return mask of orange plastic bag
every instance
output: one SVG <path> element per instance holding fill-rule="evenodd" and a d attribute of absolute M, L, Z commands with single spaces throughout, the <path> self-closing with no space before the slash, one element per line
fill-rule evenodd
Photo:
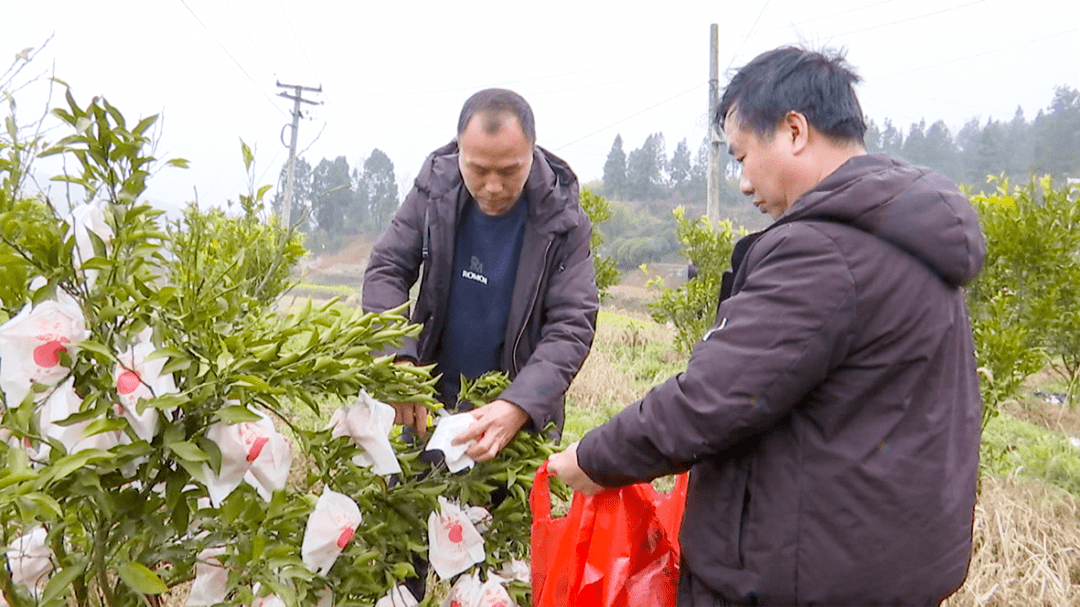
<path fill-rule="evenodd" d="M 532 594 L 534 607 L 613 607 L 630 605 L 675 606 L 679 569 L 678 533 L 685 504 L 687 474 L 680 475 L 671 494 L 659 494 L 648 482 L 606 491 L 592 497 L 574 493 L 570 511 L 565 517 L 552 519 L 548 470 L 546 462 L 537 472 L 530 496 L 533 519 L 531 541 Z"/>

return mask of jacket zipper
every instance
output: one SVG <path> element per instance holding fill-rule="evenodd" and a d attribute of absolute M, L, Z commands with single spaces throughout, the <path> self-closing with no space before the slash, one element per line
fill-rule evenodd
<path fill-rule="evenodd" d="M 513 367 L 515 378 L 520 371 L 518 367 L 516 354 L 521 340 L 525 332 L 532 314 L 535 308 L 540 288 L 545 272 L 541 271 L 538 281 L 534 289 L 534 296 L 532 301 L 523 320 L 523 323 L 514 342 L 514 346 L 511 355 L 511 360 Z M 546 246 L 544 255 L 545 263 L 543 267 L 547 268 L 548 255 L 555 238 L 550 238 Z"/>

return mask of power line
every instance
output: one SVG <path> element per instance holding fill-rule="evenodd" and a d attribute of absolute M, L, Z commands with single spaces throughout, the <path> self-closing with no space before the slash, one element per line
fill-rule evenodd
<path fill-rule="evenodd" d="M 244 26 L 243 23 L 231 8 L 226 0 L 222 0 L 223 3 L 243 32 L 253 47 L 268 69 L 275 77 L 277 76 L 276 72 L 261 52 L 261 51 Z"/>
<path fill-rule="evenodd" d="M 623 118 L 589 134 L 558 147 L 553 151 L 558 151 L 602 132 L 625 121 L 637 116 L 691 92 L 708 83 L 707 81 L 700 82 L 689 89 L 675 95 Z"/>
<path fill-rule="evenodd" d="M 755 30 L 757 25 L 769 4 L 769 0 L 766 0 L 762 8 L 750 29 L 747 32 L 735 53 L 732 55 L 728 65 L 725 69 L 725 72 L 729 70 L 734 62 L 735 59 L 741 52 L 748 38 Z"/>
<path fill-rule="evenodd" d="M 1060 36 L 1077 32 L 1080 28 L 1073 28 L 1015 44 L 986 51 L 971 55 L 916 68 L 906 71 L 878 77 L 872 80 L 875 81 L 910 74 L 916 72 L 934 68 L 970 59 L 1011 49 Z"/>
<path fill-rule="evenodd" d="M 809 23 L 863 10 L 891 2 L 893 0 L 883 0 L 875 3 L 857 7 L 850 9 L 829 14 L 815 17 L 796 23 L 780 26 L 756 32 L 755 35 L 762 34 L 789 28 L 794 28 Z"/>
<path fill-rule="evenodd" d="M 322 80 L 318 75 L 317 71 L 308 56 L 305 49 L 292 25 L 289 17 L 280 3 L 280 1 L 276 1 L 277 4 L 285 20 L 297 43 L 300 48 L 301 52 L 317 80 L 321 82 Z"/>
<path fill-rule="evenodd" d="M 188 5 L 186 0 L 179 0 L 196 20 L 206 31 L 222 50 L 236 65 L 252 83 L 269 101 L 273 102 L 269 95 L 265 92 L 244 68 L 216 37 L 213 33 Z M 284 116 L 284 112 L 275 106 L 275 109 Z"/>
<path fill-rule="evenodd" d="M 964 4 L 946 8 L 933 12 L 915 16 L 886 23 L 871 26 L 838 34 L 834 34 L 834 37 L 845 36 L 890 26 L 924 18 L 936 15 L 981 3 L 985 0 L 977 0 Z"/>

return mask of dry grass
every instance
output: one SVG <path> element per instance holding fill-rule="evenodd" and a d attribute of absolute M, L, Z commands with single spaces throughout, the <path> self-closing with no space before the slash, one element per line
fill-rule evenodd
<path fill-rule="evenodd" d="M 943 605 L 947 607 L 1019 607 L 1080 606 L 1080 502 L 1070 494 L 1039 483 L 985 477 L 976 508 L 973 536 L 975 548 L 966 584 Z"/>

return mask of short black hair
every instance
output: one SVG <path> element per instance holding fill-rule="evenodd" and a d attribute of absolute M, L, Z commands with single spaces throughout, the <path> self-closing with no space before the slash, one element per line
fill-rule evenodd
<path fill-rule="evenodd" d="M 761 137 L 772 135 L 788 113 L 794 111 L 803 114 L 811 126 L 834 141 L 864 143 L 866 125 L 861 108 L 853 87 L 861 79 L 845 60 L 843 51 L 824 50 L 820 52 L 793 47 L 783 47 L 761 54 L 737 71 L 726 88 L 713 118 L 716 125 L 722 130 L 727 116 L 732 108 L 736 109 L 740 128 L 748 128 Z"/>
<path fill-rule="evenodd" d="M 489 133 L 497 131 L 502 126 L 501 114 L 508 113 L 516 117 L 530 143 L 535 144 L 536 140 L 535 121 L 531 107 L 523 97 L 516 93 L 507 89 L 489 88 L 478 92 L 469 97 L 463 105 L 459 119 L 457 133 L 459 137 L 463 134 L 473 116 L 479 112 L 487 115 L 490 119 L 484 122 L 484 130 Z"/>

